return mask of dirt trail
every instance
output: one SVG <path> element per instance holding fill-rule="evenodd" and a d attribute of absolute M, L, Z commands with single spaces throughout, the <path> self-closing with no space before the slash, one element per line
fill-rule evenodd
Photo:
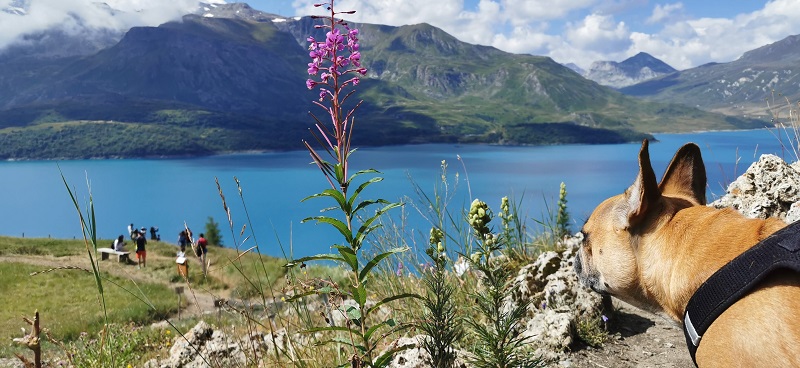
<path fill-rule="evenodd" d="M 571 355 L 571 367 L 584 368 L 621 368 L 638 367 L 643 368 L 662 367 L 689 368 L 694 367 L 685 344 L 684 336 L 680 326 L 668 318 L 652 314 L 615 299 L 614 301 L 615 313 L 609 323 L 609 331 L 612 336 L 600 349 L 588 347 L 577 347 Z"/>

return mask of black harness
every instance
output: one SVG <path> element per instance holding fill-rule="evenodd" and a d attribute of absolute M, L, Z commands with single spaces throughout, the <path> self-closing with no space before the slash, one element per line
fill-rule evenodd
<path fill-rule="evenodd" d="M 790 269 L 800 273 L 800 220 L 773 234 L 734 259 L 724 266 L 710 277 L 694 294 L 688 303 L 684 317 L 684 333 L 691 356 L 696 365 L 696 352 L 703 335 L 713 322 L 730 306 L 747 294 L 761 281 L 773 271 L 780 269 Z"/>

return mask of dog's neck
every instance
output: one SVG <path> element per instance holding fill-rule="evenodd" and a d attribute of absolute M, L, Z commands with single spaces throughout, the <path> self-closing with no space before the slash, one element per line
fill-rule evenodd
<path fill-rule="evenodd" d="M 663 220 L 654 224 L 653 230 L 642 236 L 639 257 L 641 288 L 641 301 L 661 310 L 679 323 L 689 300 L 696 290 L 716 271 L 737 256 L 785 225 L 782 221 L 775 219 L 766 220 L 748 219 L 730 209 L 718 210 L 704 206 L 694 206 L 677 211 L 673 216 L 664 216 Z"/>

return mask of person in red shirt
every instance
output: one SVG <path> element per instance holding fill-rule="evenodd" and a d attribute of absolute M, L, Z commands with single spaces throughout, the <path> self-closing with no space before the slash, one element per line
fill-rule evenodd
<path fill-rule="evenodd" d="M 204 238 L 204 234 L 200 233 L 196 243 L 200 254 L 198 255 L 201 259 L 203 270 L 204 275 L 208 274 L 207 273 L 207 258 L 206 258 L 208 250 L 207 246 L 209 242 Z"/>

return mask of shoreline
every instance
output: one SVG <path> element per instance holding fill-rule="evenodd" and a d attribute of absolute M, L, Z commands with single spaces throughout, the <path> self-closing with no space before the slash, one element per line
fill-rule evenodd
<path fill-rule="evenodd" d="M 125 156 L 93 157 L 82 158 L 70 157 L 40 158 L 12 158 L 1 160 L 4 162 L 69 161 L 112 160 L 165 160 L 202 158 L 220 156 L 238 156 L 255 155 L 271 153 L 304 152 L 303 148 L 285 150 L 277 149 L 265 149 L 234 151 L 224 151 L 201 155 L 184 154 L 180 155 Z M 478 143 L 444 142 L 406 143 L 399 144 L 379 145 L 375 145 L 356 147 L 359 149 L 371 149 L 375 148 L 434 145 L 475 146 L 520 147 L 540 147 L 567 146 L 617 144 L 625 144 L 638 143 L 641 141 L 635 141 L 612 143 L 562 143 L 540 144 L 512 144 L 477 142 Z M 702 130 L 683 132 L 663 132 L 657 133 L 649 132 L 641 133 L 654 136 L 663 135 L 703 134 L 707 133 L 730 132 L 757 131 L 763 130 L 782 129 L 779 127 L 766 127 L 754 129 L 734 129 L 712 130 Z"/>

